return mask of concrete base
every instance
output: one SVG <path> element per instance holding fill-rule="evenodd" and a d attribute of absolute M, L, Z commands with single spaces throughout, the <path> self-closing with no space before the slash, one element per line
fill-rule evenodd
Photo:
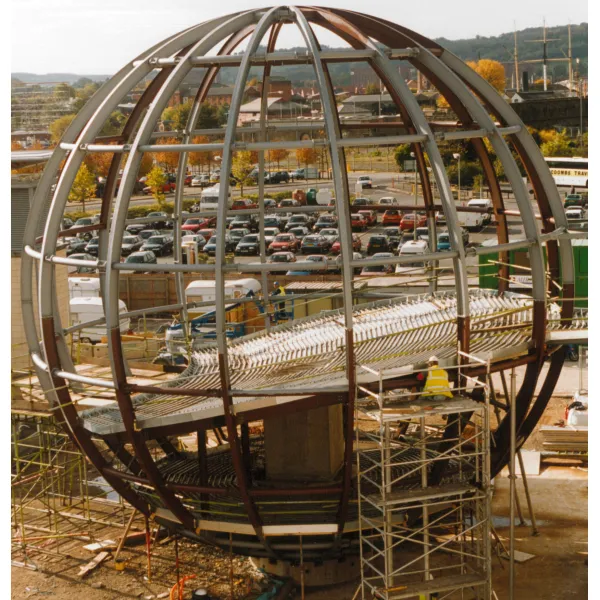
<path fill-rule="evenodd" d="M 308 562 L 303 565 L 304 571 L 304 587 L 317 587 L 337 585 L 349 582 L 360 577 L 360 561 L 359 556 L 350 556 L 340 561 L 336 560 L 326 561 L 317 565 Z M 270 574 L 275 576 L 292 578 L 299 585 L 301 580 L 301 567 L 284 561 L 272 562 L 268 559 L 260 558 L 251 558 L 252 564 Z"/>
<path fill-rule="evenodd" d="M 342 404 L 291 414 L 264 420 L 266 475 L 268 480 L 274 482 L 299 482 L 332 481 L 342 465 L 344 448 L 343 433 L 343 419 Z"/>

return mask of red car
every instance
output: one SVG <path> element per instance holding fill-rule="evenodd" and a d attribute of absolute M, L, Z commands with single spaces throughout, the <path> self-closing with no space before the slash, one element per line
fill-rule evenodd
<path fill-rule="evenodd" d="M 288 251 L 295 252 L 299 250 L 301 242 L 297 239 L 295 235 L 290 233 L 282 233 L 274 237 L 273 241 L 268 248 L 268 252 L 271 253 L 281 251 Z"/>
<path fill-rule="evenodd" d="M 353 231 L 355 230 L 366 231 L 368 225 L 366 220 L 363 215 L 356 213 L 351 215 L 351 227 Z"/>
<path fill-rule="evenodd" d="M 352 246 L 354 252 L 360 252 L 362 249 L 362 241 L 360 237 L 356 234 L 352 234 Z M 331 246 L 331 252 L 335 254 L 339 254 L 341 250 L 341 244 L 339 239 Z"/>
<path fill-rule="evenodd" d="M 215 235 L 216 230 L 213 228 L 202 228 L 197 231 L 198 234 L 203 236 L 207 242 L 213 235 Z"/>
<path fill-rule="evenodd" d="M 188 218 L 185 222 L 181 227 L 182 231 L 187 231 L 191 232 L 196 233 L 201 229 L 212 228 L 216 227 L 216 217 L 204 218 Z"/>
<path fill-rule="evenodd" d="M 184 185 L 187 186 L 191 186 L 191 182 L 193 178 L 193 176 L 191 175 L 186 175 L 184 181 Z"/>
<path fill-rule="evenodd" d="M 382 220 L 382 224 L 385 226 L 400 226 L 402 219 L 402 215 L 399 210 L 393 209 L 389 209 L 385 211 Z"/>
<path fill-rule="evenodd" d="M 373 210 L 360 210 L 359 209 L 358 214 L 362 215 L 366 220 L 368 225 L 371 226 L 377 225 L 377 212 Z"/>
<path fill-rule="evenodd" d="M 174 192 L 176 188 L 175 177 L 174 175 L 170 175 L 166 183 L 164 184 L 162 189 L 163 193 L 170 193 Z M 152 186 L 147 186 L 143 188 L 143 193 L 149 195 L 153 193 Z"/>
<path fill-rule="evenodd" d="M 231 208 L 231 210 L 235 210 L 252 209 L 258 208 L 258 205 L 249 199 L 238 199 L 233 201 Z"/>
<path fill-rule="evenodd" d="M 410 213 L 403 216 L 400 223 L 400 227 L 401 231 L 410 231 L 414 230 L 415 226 L 415 213 Z M 426 216 L 417 214 L 416 217 L 417 223 L 416 227 L 422 227 L 426 226 L 427 222 Z"/>

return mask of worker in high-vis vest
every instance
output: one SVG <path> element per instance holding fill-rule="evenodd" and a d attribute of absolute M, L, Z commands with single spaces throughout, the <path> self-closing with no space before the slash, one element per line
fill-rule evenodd
<path fill-rule="evenodd" d="M 421 397 L 431 398 L 434 400 L 442 400 L 445 398 L 453 398 L 448 377 L 447 371 L 440 367 L 438 358 L 436 356 L 432 356 L 428 361 L 428 371 L 427 376 Z"/>
<path fill-rule="evenodd" d="M 274 288 L 273 295 L 278 295 L 285 296 L 285 288 L 278 283 L 279 282 L 274 282 Z M 280 302 L 282 303 L 278 303 L 278 318 L 283 319 L 281 318 L 286 318 L 285 306 L 285 302 Z"/>

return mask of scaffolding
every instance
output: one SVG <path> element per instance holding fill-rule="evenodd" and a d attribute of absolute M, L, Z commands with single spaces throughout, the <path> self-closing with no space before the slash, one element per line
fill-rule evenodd
<path fill-rule="evenodd" d="M 468 364 L 457 367 L 459 375 L 454 397 L 439 401 L 421 397 L 415 392 L 402 394 L 380 390 L 378 395 L 358 386 L 363 398 L 357 402 L 357 472 L 360 527 L 361 600 L 374 598 L 385 600 L 416 598 L 423 600 L 447 598 L 491 599 L 491 564 L 490 521 L 491 499 L 489 456 L 490 425 L 488 388 L 484 380 L 474 380 L 468 376 Z"/>

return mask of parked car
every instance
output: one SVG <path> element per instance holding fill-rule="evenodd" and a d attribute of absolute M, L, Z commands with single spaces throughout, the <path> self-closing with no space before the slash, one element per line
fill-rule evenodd
<path fill-rule="evenodd" d="M 305 236 L 302 241 L 300 250 L 302 254 L 307 254 L 316 253 L 327 254 L 331 247 L 331 243 L 324 236 L 316 234 L 310 234 L 312 235 Z"/>
<path fill-rule="evenodd" d="M 232 230 L 230 230 L 229 234 L 232 239 L 239 243 L 240 240 L 247 235 L 251 233 L 250 229 L 244 228 L 236 228 Z"/>
<path fill-rule="evenodd" d="M 280 201 L 279 206 L 280 208 L 284 208 L 295 207 L 301 206 L 300 202 L 294 199 L 284 199 Z"/>
<path fill-rule="evenodd" d="M 333 215 L 325 214 L 327 215 L 321 215 L 316 222 L 313 227 L 313 231 L 319 232 L 323 229 L 327 228 L 336 227 L 338 223 L 338 219 Z"/>
<path fill-rule="evenodd" d="M 373 187 L 372 180 L 370 176 L 363 175 L 358 177 L 357 183 L 361 184 L 363 189 L 370 189 Z"/>
<path fill-rule="evenodd" d="M 204 227 L 206 227 L 206 219 L 202 218 L 188 218 L 181 227 L 182 231 L 186 231 L 195 233 Z"/>
<path fill-rule="evenodd" d="M 258 204 L 249 199 L 240 198 L 242 199 L 237 199 L 232 202 L 231 210 L 236 210 L 253 209 L 258 208 Z"/>
<path fill-rule="evenodd" d="M 80 227 L 95 225 L 99 224 L 99 217 L 97 216 L 93 216 L 91 217 L 83 217 L 79 219 L 77 219 L 74 225 L 75 228 Z"/>
<path fill-rule="evenodd" d="M 73 222 L 70 218 L 64 217 L 62 221 L 62 230 L 67 230 L 73 227 Z"/>
<path fill-rule="evenodd" d="M 311 233 L 309 229 L 307 227 L 303 226 L 297 226 L 289 229 L 289 233 L 291 233 L 295 235 L 299 240 L 302 240 L 305 236 L 310 234 Z"/>
<path fill-rule="evenodd" d="M 235 249 L 235 256 L 250 255 L 258 255 L 260 252 L 260 240 L 258 234 L 250 234 L 243 237 L 238 243 Z"/>
<path fill-rule="evenodd" d="M 398 204 L 398 203 L 395 197 L 391 196 L 389 197 L 383 197 L 379 199 L 378 204 L 381 206 L 393 206 Z"/>
<path fill-rule="evenodd" d="M 265 208 L 273 208 L 277 207 L 277 203 L 274 199 L 268 198 L 264 198 L 263 203 Z"/>
<path fill-rule="evenodd" d="M 121 249 L 121 256 L 127 256 L 134 252 L 139 251 L 144 243 L 144 242 L 140 236 L 127 235 L 122 238 Z"/>
<path fill-rule="evenodd" d="M 213 235 L 208 241 L 204 248 L 204 252 L 210 255 L 215 255 L 217 247 L 217 236 Z M 234 240 L 226 232 L 225 239 L 225 253 L 235 252 L 238 242 Z"/>
<path fill-rule="evenodd" d="M 125 259 L 125 263 L 130 264 L 157 264 L 156 255 L 151 251 L 139 251 L 131 254 Z"/>
<path fill-rule="evenodd" d="M 292 252 L 286 251 L 279 251 L 274 253 L 268 258 L 268 263 L 274 264 L 275 263 L 281 263 L 283 267 L 280 271 L 278 270 L 274 272 L 288 272 L 288 267 L 284 265 L 296 262 L 296 257 Z"/>
<path fill-rule="evenodd" d="M 437 251 L 447 251 L 451 249 L 450 238 L 448 231 L 443 231 L 437 235 Z M 461 228 L 461 235 L 463 246 L 467 246 L 469 242 L 469 232 L 465 228 Z"/>
<path fill-rule="evenodd" d="M 153 236 L 160 235 L 162 234 L 159 230 L 151 229 L 145 229 L 140 232 L 139 237 L 144 241 L 148 239 Z M 182 232 L 182 235 L 186 235 L 184 234 L 188 232 Z"/>
<path fill-rule="evenodd" d="M 362 268 L 360 275 L 362 277 L 370 277 L 380 275 L 384 275 L 389 274 L 393 272 L 393 265 L 369 265 Z M 389 258 L 394 257 L 393 253 L 389 252 L 383 252 L 374 254 L 371 259 Z"/>
<path fill-rule="evenodd" d="M 149 223 L 153 228 L 158 229 L 172 228 L 173 224 L 171 217 L 165 212 L 160 211 L 158 212 L 150 212 L 146 217 L 155 219 Z"/>
<path fill-rule="evenodd" d="M 275 216 L 271 215 L 273 216 L 265 216 L 264 221 L 264 227 L 275 227 L 281 230 L 282 228 L 281 223 L 281 219 L 279 216 Z"/>
<path fill-rule="evenodd" d="M 268 228 L 264 228 L 263 232 L 265 241 L 265 247 L 267 248 L 277 235 L 281 233 L 278 227 L 269 227 Z M 290 232 L 295 234 L 296 236 L 296 232 Z M 294 229 L 300 229 L 299 227 Z"/>
<path fill-rule="evenodd" d="M 297 180 L 316 179 L 319 177 L 319 173 L 317 167 L 310 167 L 306 168 L 301 168 L 297 169 L 291 174 L 293 178 Z"/>
<path fill-rule="evenodd" d="M 336 267 L 333 273 L 341 273 L 343 264 L 343 259 L 341 254 L 339 254 L 334 258 Z M 352 269 L 353 275 L 360 275 L 363 267 L 357 266 Z M 353 252 L 352 260 L 360 260 L 363 258 L 361 254 L 357 252 Z"/>
<path fill-rule="evenodd" d="M 314 255 L 309 255 L 304 258 L 303 261 L 314 263 L 320 263 L 323 267 L 322 269 L 314 270 L 302 270 L 302 266 L 297 269 L 292 269 L 287 272 L 286 275 L 299 276 L 309 276 L 315 274 L 328 274 L 328 267 L 331 261 L 326 255 Z"/>
<path fill-rule="evenodd" d="M 73 273 L 80 274 L 86 274 L 95 273 L 96 269 L 92 267 L 82 266 L 78 267 L 69 267 L 69 271 L 71 268 L 75 269 L 69 273 L 71 274 Z M 81 261 L 92 261 L 97 258 L 87 253 L 75 253 L 70 255 L 70 258 Z"/>
<path fill-rule="evenodd" d="M 151 223 L 134 223 L 127 226 L 126 229 L 127 232 L 133 235 L 139 235 L 141 232 L 149 227 L 153 227 Z"/>
<path fill-rule="evenodd" d="M 429 241 L 429 231 L 428 227 L 424 226 L 425 227 L 417 227 L 416 231 L 417 239 L 418 240 L 420 239 L 427 242 Z"/>
<path fill-rule="evenodd" d="M 587 198 L 580 194 L 567 194 L 565 197 L 564 208 L 577 207 L 586 208 L 588 203 Z"/>
<path fill-rule="evenodd" d="M 213 228 L 203 228 L 205 229 L 201 229 L 197 232 L 200 236 L 201 234 L 205 239 L 207 242 L 215 233 L 215 229 Z"/>
<path fill-rule="evenodd" d="M 152 251 L 157 256 L 164 256 L 170 254 L 173 250 L 173 238 L 169 236 L 160 235 L 150 237 L 143 245 L 141 249 L 143 251 Z"/>
<path fill-rule="evenodd" d="M 176 179 L 174 175 L 167 175 L 167 181 L 163 184 L 162 188 L 162 192 L 166 194 L 167 193 L 171 193 L 175 191 L 176 187 Z M 147 186 L 142 189 L 144 194 L 149 195 L 153 193 L 153 189 L 151 186 Z"/>
<path fill-rule="evenodd" d="M 282 251 L 290 251 L 295 252 L 299 249 L 300 245 L 300 240 L 297 239 L 294 234 L 288 232 L 277 235 L 269 246 L 267 250 L 270 253 Z"/>
<path fill-rule="evenodd" d="M 378 220 L 377 219 L 377 212 L 374 210 L 368 210 L 364 209 L 366 210 L 359 210 L 358 213 L 362 215 L 364 217 L 367 222 L 368 226 L 373 226 L 377 225 Z"/>
<path fill-rule="evenodd" d="M 427 222 L 426 215 L 417 214 L 413 213 L 404 214 L 400 223 L 400 229 L 403 231 L 412 230 L 416 227 L 421 227 L 426 226 Z"/>
<path fill-rule="evenodd" d="M 70 240 L 69 245 L 66 251 L 66 255 L 70 257 L 70 256 L 84 252 L 86 247 L 89 241 L 78 237 L 76 237 Z"/>
<path fill-rule="evenodd" d="M 412 240 L 405 243 L 400 250 L 399 256 L 408 257 L 413 260 L 410 262 L 401 263 L 396 265 L 395 271 L 397 274 L 412 275 L 424 275 L 426 268 L 425 262 L 419 258 L 428 252 L 428 245 L 426 241 L 422 240 Z"/>
<path fill-rule="evenodd" d="M 366 206 L 370 205 L 371 203 L 372 202 L 368 199 L 363 197 L 359 197 L 355 198 L 352 204 L 353 207 Z"/>
<path fill-rule="evenodd" d="M 184 235 L 182 235 L 181 242 L 183 244 L 189 242 L 194 242 L 197 246 L 198 251 L 203 251 L 205 245 L 206 245 L 207 241 L 202 235 L 198 234 L 191 234 L 184 232 L 181 233 L 187 233 Z"/>
<path fill-rule="evenodd" d="M 387 237 L 388 241 L 388 246 L 390 250 L 396 250 L 400 244 L 402 235 L 398 227 L 386 227 L 382 233 Z"/>
<path fill-rule="evenodd" d="M 351 225 L 352 231 L 356 231 L 356 230 L 364 232 L 368 226 L 367 222 L 363 215 L 356 213 L 351 214 Z"/>
<path fill-rule="evenodd" d="M 89 240 L 89 241 L 86 246 L 85 251 L 86 253 L 96 257 L 98 256 L 99 248 L 99 237 L 95 236 Z"/>
<path fill-rule="evenodd" d="M 352 233 L 352 244 L 353 250 L 356 254 L 362 250 L 362 241 L 359 235 Z M 341 251 L 341 242 L 338 238 L 333 244 L 331 248 L 331 252 L 338 255 Z"/>
<path fill-rule="evenodd" d="M 290 174 L 286 171 L 275 171 L 277 172 L 265 173 L 265 183 L 273 184 L 284 183 L 288 183 L 290 180 Z"/>
<path fill-rule="evenodd" d="M 320 230 L 320 234 L 327 238 L 331 243 L 332 244 L 333 244 L 338 240 L 339 236 L 339 232 L 337 228 L 325 228 Z"/>
<path fill-rule="evenodd" d="M 373 235 L 369 238 L 366 251 L 369 256 L 379 252 L 388 252 L 393 249 L 390 247 L 389 238 L 384 235 Z"/>
<path fill-rule="evenodd" d="M 232 230 L 238 228 L 248 229 L 252 232 L 258 232 L 258 223 L 252 215 L 239 215 L 231 222 L 229 226 L 229 230 Z"/>
<path fill-rule="evenodd" d="M 190 185 L 193 187 L 205 187 L 209 186 L 211 182 L 210 180 L 210 176 L 206 174 L 202 174 L 193 177 Z"/>
<path fill-rule="evenodd" d="M 583 220 L 587 219 L 587 212 L 584 208 L 580 207 L 568 207 L 565 211 L 567 221 L 574 221 Z"/>
<path fill-rule="evenodd" d="M 298 226 L 304 226 L 311 229 L 313 222 L 312 218 L 304 214 L 293 214 L 289 219 L 287 223 L 284 228 L 285 232 L 292 228 Z"/>
<path fill-rule="evenodd" d="M 382 220 L 382 224 L 385 226 L 400 226 L 402 219 L 402 215 L 400 211 L 396 209 L 387 209 L 383 215 Z"/>

